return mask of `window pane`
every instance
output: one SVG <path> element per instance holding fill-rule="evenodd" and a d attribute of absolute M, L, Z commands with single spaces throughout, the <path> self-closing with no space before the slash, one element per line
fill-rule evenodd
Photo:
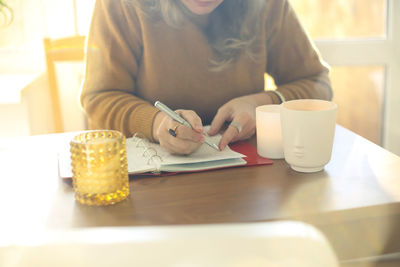
<path fill-rule="evenodd" d="M 290 0 L 300 19 L 313 38 L 324 39 L 361 38 L 384 38 L 386 35 L 386 11 L 387 5 L 386 0 Z"/>
<path fill-rule="evenodd" d="M 87 0 L 83 1 L 76 1 L 76 12 L 78 28 L 78 33 L 82 35 L 87 35 L 88 33 L 92 15 L 93 8 L 94 6 L 95 0 Z"/>
<path fill-rule="evenodd" d="M 382 66 L 366 66 L 360 67 L 333 67 L 331 70 L 331 77 L 334 93 L 334 97 L 333 101 L 337 103 L 338 107 L 338 112 L 337 123 L 351 130 L 377 144 L 381 145 L 382 114 L 384 87 L 385 68 Z"/>

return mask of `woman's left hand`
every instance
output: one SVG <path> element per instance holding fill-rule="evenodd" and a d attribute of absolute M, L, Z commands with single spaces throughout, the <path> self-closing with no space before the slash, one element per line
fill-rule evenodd
<path fill-rule="evenodd" d="M 256 130 L 255 115 L 257 106 L 264 104 L 273 104 L 271 99 L 266 93 L 259 93 L 235 98 L 226 103 L 218 109 L 218 111 L 211 124 L 211 128 L 208 132 L 209 135 L 215 135 L 220 131 L 225 122 L 229 122 L 231 123 L 223 134 L 219 144 L 220 150 L 223 150 L 229 143 L 241 140 L 247 139 L 253 136 Z"/>

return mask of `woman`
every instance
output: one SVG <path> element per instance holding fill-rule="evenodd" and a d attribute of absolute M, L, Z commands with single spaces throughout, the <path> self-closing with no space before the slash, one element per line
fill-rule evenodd
<path fill-rule="evenodd" d="M 89 119 L 90 127 L 118 129 L 128 136 L 140 131 L 153 141 L 158 142 L 171 153 L 188 154 L 194 151 L 204 142 L 203 125 L 211 124 L 208 134 L 213 135 L 220 132 L 226 122 L 231 123 L 222 135 L 218 148 L 223 149 L 231 142 L 251 137 L 255 132 L 255 108 L 260 105 L 277 104 L 285 100 L 304 98 L 332 99 L 332 93 L 328 76 L 328 68 L 324 66 L 287 0 L 105 0 L 96 0 L 88 41 L 86 72 L 81 101 Z M 192 125 L 191 129 L 172 120 L 152 105 L 158 100 L 174 109 Z M 276 80 L 277 91 L 264 91 L 264 72 L 268 73 Z M 176 137 L 169 133 L 175 131 Z"/>

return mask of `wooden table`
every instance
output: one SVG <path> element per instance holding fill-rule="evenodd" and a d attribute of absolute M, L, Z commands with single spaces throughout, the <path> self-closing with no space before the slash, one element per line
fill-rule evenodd
<path fill-rule="evenodd" d="M 336 130 L 332 159 L 323 171 L 310 174 L 299 173 L 290 169 L 284 160 L 275 160 L 273 165 L 264 166 L 232 168 L 214 171 L 159 177 L 134 176 L 130 180 L 131 194 L 127 200 L 113 206 L 101 207 L 91 207 L 76 203 L 70 181 L 58 179 L 57 151 L 68 143 L 72 133 L 5 139 L 0 140 L 0 164 L 1 168 L 0 189 L 0 237 L 52 229 L 67 229 L 81 227 L 223 223 L 266 221 L 286 219 L 307 222 L 319 228 L 330 241 L 340 259 L 349 259 L 400 251 L 400 158 L 350 131 L 338 126 Z"/>

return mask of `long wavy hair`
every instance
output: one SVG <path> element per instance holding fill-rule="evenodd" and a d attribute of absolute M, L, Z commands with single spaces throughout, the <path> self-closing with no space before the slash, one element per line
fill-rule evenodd
<path fill-rule="evenodd" d="M 227 67 L 237 60 L 241 53 L 244 53 L 253 60 L 257 60 L 257 52 L 256 41 L 259 35 L 262 8 L 266 0 L 225 0 L 208 16 L 208 24 L 203 30 L 214 53 L 214 57 L 210 59 L 210 66 L 213 71 L 219 71 Z M 181 0 L 133 0 L 141 6 L 141 10 L 153 17 L 162 18 L 166 23 L 172 27 L 181 27 L 185 16 L 190 13 L 181 2 Z"/>

